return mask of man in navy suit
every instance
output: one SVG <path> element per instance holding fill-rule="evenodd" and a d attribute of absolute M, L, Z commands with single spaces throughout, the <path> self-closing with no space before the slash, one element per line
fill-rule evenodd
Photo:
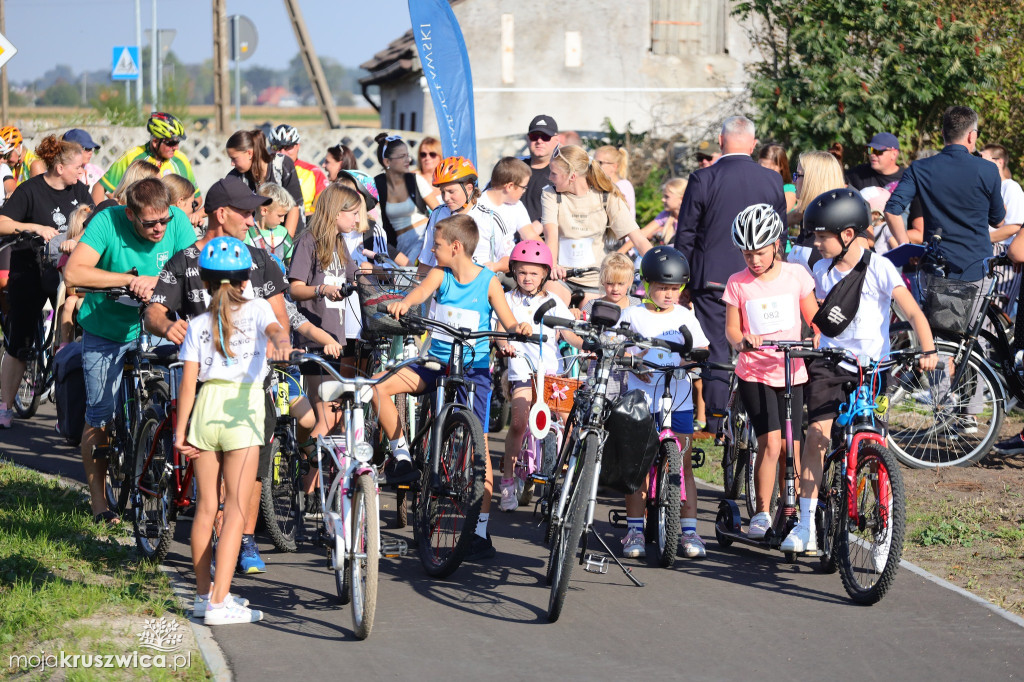
<path fill-rule="evenodd" d="M 737 214 L 752 204 L 765 203 L 775 207 L 785 225 L 786 207 L 781 174 L 760 166 L 751 157 L 757 142 L 753 121 L 741 116 L 733 116 L 724 121 L 719 139 L 723 155 L 709 167 L 699 169 L 690 174 L 679 215 L 674 245 L 687 259 L 691 267 L 691 297 L 696 315 L 710 343 L 711 360 L 729 363 L 729 345 L 725 337 L 725 306 L 720 300 L 722 289 L 729 277 L 745 267 L 742 255 L 732 242 L 731 225 Z M 703 381 L 703 395 L 708 422 L 707 430 L 714 434 L 720 420 L 712 415 L 723 413 L 728 401 L 728 385 L 718 381 Z"/>

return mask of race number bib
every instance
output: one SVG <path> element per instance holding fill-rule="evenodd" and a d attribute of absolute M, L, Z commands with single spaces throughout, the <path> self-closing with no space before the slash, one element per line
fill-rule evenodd
<path fill-rule="evenodd" d="M 480 312 L 442 304 L 437 304 L 431 317 L 450 326 L 477 331 L 480 326 Z M 439 330 L 434 330 L 432 336 L 434 340 L 452 343 L 454 340 L 452 336 Z"/>
<path fill-rule="evenodd" d="M 745 308 L 751 333 L 758 335 L 766 335 L 786 330 L 792 329 L 796 324 L 794 299 L 792 295 L 780 295 L 746 301 Z"/>
<path fill-rule="evenodd" d="M 345 276 L 324 275 L 324 285 L 331 286 L 341 287 L 346 283 Z M 324 298 L 325 307 L 336 309 L 344 309 L 346 305 L 346 300 L 343 298 L 336 300 L 325 299 Z"/>
<path fill-rule="evenodd" d="M 593 249 L 593 238 L 571 239 L 563 238 L 559 240 L 559 265 L 573 268 L 586 267 L 590 267 L 596 265 Z"/>

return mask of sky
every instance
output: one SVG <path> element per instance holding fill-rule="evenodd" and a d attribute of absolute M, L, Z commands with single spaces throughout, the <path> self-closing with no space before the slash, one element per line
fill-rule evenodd
<path fill-rule="evenodd" d="M 135 44 L 135 0 L 6 0 L 6 36 L 19 51 L 7 64 L 9 80 L 14 83 L 34 80 L 58 64 L 69 64 L 74 72 L 111 68 L 112 47 Z M 410 27 L 407 0 L 300 0 L 300 8 L 318 56 L 334 58 L 343 65 L 353 67 L 368 60 Z M 258 31 L 258 45 L 252 57 L 242 63 L 242 68 L 254 65 L 283 69 L 299 49 L 282 0 L 226 0 L 227 16 L 238 13 L 252 20 Z M 184 64 L 198 63 L 212 57 L 212 0 L 157 0 L 158 28 L 178 31 L 170 48 Z M 143 34 L 143 45 L 147 44 L 144 30 L 152 28 L 152 0 L 139 0 Z"/>

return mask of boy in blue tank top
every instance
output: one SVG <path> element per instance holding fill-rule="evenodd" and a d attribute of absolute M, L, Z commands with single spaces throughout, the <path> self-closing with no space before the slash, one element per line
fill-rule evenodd
<path fill-rule="evenodd" d="M 412 307 L 428 300 L 436 292 L 435 305 L 432 317 L 453 326 L 478 331 L 490 330 L 492 312 L 506 331 L 530 335 L 532 331 L 530 324 L 517 322 L 507 303 L 501 286 L 493 272 L 474 263 L 472 257 L 479 237 L 475 221 L 466 215 L 457 214 L 436 223 L 432 250 L 438 264 L 428 272 L 423 281 L 401 301 L 388 306 L 388 312 L 398 318 Z M 419 476 L 412 463 L 407 440 L 403 433 L 397 410 L 390 398 L 397 394 L 419 394 L 434 388 L 440 372 L 417 366 L 403 369 L 376 387 L 374 402 L 382 429 L 390 440 L 393 457 L 389 464 L 394 466 L 387 471 L 389 483 L 410 482 Z M 473 410 L 485 430 L 485 449 L 491 388 L 488 339 L 478 339 L 464 352 L 465 378 L 476 385 Z M 465 559 L 469 561 L 492 557 L 495 552 L 487 531 L 493 486 L 491 462 L 487 452 L 486 461 L 485 493 L 474 540 Z M 444 364 L 449 362 L 452 338 L 435 331 L 427 353 Z M 463 392 L 460 388 L 460 400 L 465 399 Z"/>

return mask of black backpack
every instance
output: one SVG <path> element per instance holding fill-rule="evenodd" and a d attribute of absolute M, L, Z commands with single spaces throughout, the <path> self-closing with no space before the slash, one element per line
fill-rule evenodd
<path fill-rule="evenodd" d="M 64 438 L 68 445 L 79 446 L 85 423 L 86 392 L 82 364 L 82 342 L 72 342 L 58 351 L 55 357 L 55 389 L 57 416 L 57 432 Z"/>

